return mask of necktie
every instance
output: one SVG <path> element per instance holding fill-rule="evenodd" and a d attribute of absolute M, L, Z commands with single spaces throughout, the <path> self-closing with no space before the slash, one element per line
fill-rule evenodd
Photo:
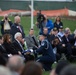
<path fill-rule="evenodd" d="M 38 45 L 34 37 L 34 35 L 32 38 L 36 46 L 38 47 Z"/>
<path fill-rule="evenodd" d="M 18 26 L 18 27 L 20 31 L 21 33 L 22 31 L 22 30 L 20 26 Z"/>
<path fill-rule="evenodd" d="M 21 48 L 23 52 L 24 50 L 22 46 L 20 42 L 19 44 Z"/>

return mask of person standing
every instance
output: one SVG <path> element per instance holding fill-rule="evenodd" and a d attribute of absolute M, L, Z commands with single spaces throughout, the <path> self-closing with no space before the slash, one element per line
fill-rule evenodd
<path fill-rule="evenodd" d="M 42 16 L 45 18 L 40 22 L 42 23 L 36 22 L 37 28 L 39 26 L 40 31 L 39 34 L 43 34 L 43 28 L 46 27 L 48 28 L 48 34 L 49 34 L 51 30 L 52 30 L 54 26 L 52 21 L 46 18 L 48 17 L 46 15 Z"/>
<path fill-rule="evenodd" d="M 22 34 L 22 38 L 25 38 L 25 34 L 23 28 L 20 23 L 21 21 L 20 17 L 19 16 L 15 16 L 14 21 L 15 19 L 15 23 L 11 26 L 11 34 L 13 37 L 13 41 L 14 39 L 14 35 L 18 32 L 20 32 Z"/>
<path fill-rule="evenodd" d="M 7 14 L 4 15 L 4 20 L 3 18 L 0 24 L 1 26 L 1 34 L 3 35 L 7 33 L 10 34 L 11 27 L 12 25 L 12 21 L 9 19 Z"/>

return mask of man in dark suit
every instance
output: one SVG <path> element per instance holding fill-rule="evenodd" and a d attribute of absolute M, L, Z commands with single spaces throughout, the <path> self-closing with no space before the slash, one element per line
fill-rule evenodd
<path fill-rule="evenodd" d="M 34 29 L 30 29 L 29 34 L 25 39 L 27 44 L 27 48 L 31 49 L 39 47 L 38 46 L 38 42 L 36 36 L 34 34 Z M 27 39 L 26 40 L 26 38 L 27 38 Z"/>
<path fill-rule="evenodd" d="M 19 32 L 17 32 L 14 37 L 15 39 L 13 43 L 15 47 L 15 49 L 19 52 L 17 53 L 22 54 L 24 51 L 23 44 L 22 46 L 22 42 L 23 38 L 22 40 L 22 34 Z"/>
<path fill-rule="evenodd" d="M 15 22 L 11 27 L 11 34 L 13 37 L 13 41 L 14 39 L 14 35 L 18 32 L 20 32 L 22 34 L 22 38 L 25 38 L 25 36 L 23 28 L 20 24 L 21 19 L 19 18 L 21 17 L 17 16 L 14 18 Z"/>
<path fill-rule="evenodd" d="M 3 35 L 7 33 L 11 34 L 10 33 L 11 28 L 12 24 L 12 21 L 9 19 L 7 13 L 4 17 L 4 20 L 3 18 L 0 24 L 1 24 L 1 34 Z"/>
<path fill-rule="evenodd" d="M 64 51 L 66 54 L 68 59 L 71 59 L 72 51 L 72 46 L 70 42 L 69 35 L 69 31 L 67 30 L 64 31 L 64 36 L 62 38 L 62 47 L 66 48 L 65 49 L 65 51 Z"/>

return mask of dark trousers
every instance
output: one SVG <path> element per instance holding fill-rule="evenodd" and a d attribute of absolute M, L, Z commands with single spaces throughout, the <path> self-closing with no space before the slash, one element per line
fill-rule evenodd
<path fill-rule="evenodd" d="M 44 69 L 47 71 L 51 70 L 52 65 L 54 61 L 52 60 L 47 56 L 42 56 L 38 58 L 37 57 L 37 61 L 41 63 Z"/>

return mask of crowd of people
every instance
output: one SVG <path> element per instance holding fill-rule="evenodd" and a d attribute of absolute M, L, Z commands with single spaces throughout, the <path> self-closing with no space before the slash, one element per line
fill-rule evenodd
<path fill-rule="evenodd" d="M 3 18 L 0 23 L 1 29 L 0 41 L 0 65 L 4 65 L 2 66 L 0 66 L 0 73 L 2 73 L 2 75 L 5 75 L 5 74 L 5 73 L 1 71 L 5 70 L 3 71 L 8 72 L 6 75 L 12 75 L 10 74 L 12 73 L 14 75 L 42 75 L 42 71 L 43 69 L 47 71 L 51 70 L 52 68 L 52 64 L 60 61 L 61 60 L 68 60 L 70 61 L 74 59 L 76 60 L 76 32 L 75 30 L 73 34 L 68 26 L 64 30 L 64 25 L 59 16 L 57 17 L 54 23 L 49 19 L 48 19 L 46 15 L 42 15 L 38 14 L 36 25 L 38 29 L 39 27 L 39 34 L 37 39 L 37 37 L 34 33 L 34 29 L 32 27 L 29 31 L 28 35 L 26 37 L 25 35 L 23 27 L 21 24 L 21 18 L 19 16 L 15 16 L 14 19 L 14 23 L 10 20 L 7 14 Z M 75 70 L 74 71 L 76 70 L 76 66 L 74 67 L 72 66 L 74 65 L 70 65 L 66 67 L 66 70 L 62 69 L 64 70 L 60 72 L 60 75 L 69 75 L 68 69 L 71 70 L 72 70 L 71 68 L 75 68 Z M 61 63 L 50 73 L 53 75 L 58 74 L 55 72 L 59 70 L 58 69 L 57 67 L 59 67 Z M 75 75 L 76 73 L 74 74 L 70 73 L 73 75 Z M 6 66 L 6 68 L 2 67 L 5 66 Z M 31 61 L 33 62 L 28 62 Z M 64 64 L 63 67 L 65 64 L 64 62 Z M 7 70 L 5 69 L 8 68 Z M 25 64 L 26 62 L 26 66 Z"/>

